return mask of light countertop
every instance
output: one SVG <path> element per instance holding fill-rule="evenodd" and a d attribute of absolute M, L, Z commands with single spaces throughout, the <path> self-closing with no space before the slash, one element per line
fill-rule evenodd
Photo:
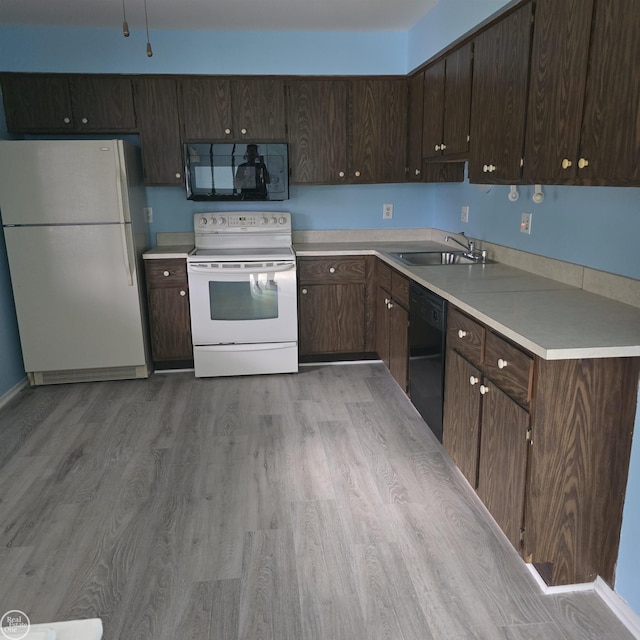
<path fill-rule="evenodd" d="M 194 249 L 194 245 L 168 245 L 158 246 L 145 252 L 142 257 L 146 260 L 155 259 L 161 259 L 186 258 Z"/>
<path fill-rule="evenodd" d="M 297 257 L 331 255 L 376 255 L 398 270 L 536 355 L 548 360 L 561 359 L 640 356 L 640 309 L 553 279 L 540 276 L 500 263 L 469 265 L 457 265 L 412 267 L 404 265 L 390 256 L 390 252 L 418 250 L 450 250 L 451 246 L 429 241 L 414 242 L 341 242 L 300 243 L 295 246 Z"/>

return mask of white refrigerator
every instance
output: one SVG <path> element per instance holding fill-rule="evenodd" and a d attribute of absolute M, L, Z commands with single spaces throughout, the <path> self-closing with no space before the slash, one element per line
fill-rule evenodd
<path fill-rule="evenodd" d="M 145 215 L 146 198 L 138 153 L 134 147 L 120 140 L 46 140 L 4 141 L 0 142 L 0 212 L 6 244 L 25 369 L 32 385 L 149 377 L 146 312 L 141 255 L 149 246 L 149 233 Z"/>

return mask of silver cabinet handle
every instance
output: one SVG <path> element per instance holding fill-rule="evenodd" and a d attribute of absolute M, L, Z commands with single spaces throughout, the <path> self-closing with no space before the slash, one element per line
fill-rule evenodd
<path fill-rule="evenodd" d="M 329 272 L 333 274 L 334 272 L 335 274 L 335 269 L 336 268 L 333 267 L 329 268 Z"/>
<path fill-rule="evenodd" d="M 81 120 L 81 121 L 83 124 L 87 124 L 88 123 L 88 119 L 85 117 L 84 116 Z"/>
<path fill-rule="evenodd" d="M 497 362 L 497 365 L 499 369 L 503 369 L 507 367 L 508 366 L 508 362 L 505 360 L 501 358 L 499 358 Z"/>
<path fill-rule="evenodd" d="M 467 335 L 467 331 L 460 329 L 458 331 L 458 336 L 460 339 L 464 339 Z"/>
<path fill-rule="evenodd" d="M 306 295 L 308 292 L 309 291 L 305 288 L 304 287 L 301 291 L 302 294 Z"/>
<path fill-rule="evenodd" d="M 180 292 L 180 296 L 184 297 L 185 295 L 186 297 L 186 292 L 185 290 L 181 290 Z"/>
<path fill-rule="evenodd" d="M 247 133 L 247 129 L 246 128 L 242 128 L 241 130 L 241 134 L 245 135 Z"/>
<path fill-rule="evenodd" d="M 488 386 L 482 385 L 480 387 L 480 393 L 483 395 L 487 394 L 489 390 Z"/>
<path fill-rule="evenodd" d="M 166 277 L 168 277 L 170 274 L 170 272 L 166 270 L 163 272 L 163 276 Z"/>
<path fill-rule="evenodd" d="M 231 133 L 231 129 L 229 128 L 225 128 L 224 132 L 226 135 L 230 135 Z"/>
<path fill-rule="evenodd" d="M 473 386 L 479 382 L 479 378 L 474 376 L 471 376 L 469 381 L 471 386 Z"/>

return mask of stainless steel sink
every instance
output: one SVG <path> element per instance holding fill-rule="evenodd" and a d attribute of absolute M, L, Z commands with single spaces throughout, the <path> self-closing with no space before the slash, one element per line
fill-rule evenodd
<path fill-rule="evenodd" d="M 406 252 L 389 253 L 392 257 L 409 266 L 422 266 L 443 265 L 464 264 L 468 265 L 475 264 L 485 264 L 494 262 L 479 254 L 472 257 L 463 251 L 410 251 Z"/>

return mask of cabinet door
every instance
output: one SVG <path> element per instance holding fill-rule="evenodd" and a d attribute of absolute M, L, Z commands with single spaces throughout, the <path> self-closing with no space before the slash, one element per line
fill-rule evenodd
<path fill-rule="evenodd" d="M 443 156 L 464 154 L 468 153 L 469 146 L 472 78 L 472 43 L 468 44 L 450 54 L 446 60 L 446 71 L 444 105 Z"/>
<path fill-rule="evenodd" d="M 532 48 L 530 89 L 526 139 L 524 174 L 528 181 L 549 184 L 575 179 L 578 153 L 593 6 L 593 0 L 539 0 L 536 6 L 536 20 Z"/>
<path fill-rule="evenodd" d="M 485 392 L 482 398 L 482 425 L 477 493 L 500 527 L 516 549 L 521 549 L 521 531 L 523 524 L 528 445 L 527 432 L 529 425 L 529 414 L 525 411 L 492 383 L 485 381 L 483 388 Z"/>
<path fill-rule="evenodd" d="M 142 155 L 145 181 L 147 185 L 184 185 L 181 141 L 179 124 L 176 80 L 168 78 L 141 78 L 134 79 L 134 96 L 141 139 Z"/>
<path fill-rule="evenodd" d="M 409 365 L 409 337 L 408 333 L 409 325 L 409 312 L 392 299 L 389 314 L 389 371 L 401 388 L 406 392 L 408 391 L 409 373 L 408 369 Z"/>
<path fill-rule="evenodd" d="M 131 79 L 122 77 L 76 76 L 69 79 L 70 92 L 75 125 L 77 131 L 131 132 L 136 130 L 136 122 Z"/>
<path fill-rule="evenodd" d="M 189 360 L 193 359 L 188 287 L 155 287 L 148 290 L 150 329 L 150 333 L 153 358 L 155 362 L 178 360 Z"/>
<path fill-rule="evenodd" d="M 378 286 L 376 297 L 376 351 L 378 355 L 387 368 L 390 369 L 390 317 L 388 305 L 391 301 L 391 297 L 387 290 Z"/>
<path fill-rule="evenodd" d="M 185 139 L 190 141 L 201 140 L 219 140 L 230 139 L 234 136 L 232 119 L 231 90 L 230 80 L 225 78 L 207 77 L 187 77 L 179 79 L 179 95 L 182 121 Z"/>
<path fill-rule="evenodd" d="M 405 174 L 407 117 L 407 101 L 408 97 L 407 82 L 405 78 L 370 78 L 354 80 L 352 84 L 352 157 L 350 178 L 352 182 L 364 183 L 381 182 L 403 182 Z"/>
<path fill-rule="evenodd" d="M 450 349 L 446 352 L 445 375 L 445 387 L 443 433 L 443 446 L 454 461 L 472 487 L 477 488 L 477 474 L 480 439 L 480 414 L 481 398 L 479 388 L 482 377 L 480 371 L 456 352 Z"/>
<path fill-rule="evenodd" d="M 415 182 L 419 182 L 424 179 L 423 160 L 423 130 L 424 126 L 423 122 L 424 106 L 424 73 L 420 73 L 409 79 L 408 127 L 407 150 L 407 180 Z"/>
<path fill-rule="evenodd" d="M 7 127 L 8 132 L 44 132 L 48 131 L 59 132 L 72 129 L 74 125 L 68 82 L 65 76 L 33 74 L 8 74 L 3 77 L 2 85 Z"/>
<path fill-rule="evenodd" d="M 472 100 L 469 176 L 471 182 L 482 183 L 502 183 L 513 184 L 521 181 L 529 69 L 529 48 L 532 24 L 532 5 L 527 4 L 478 35 L 475 42 Z"/>
<path fill-rule="evenodd" d="M 425 158 L 441 157 L 442 153 L 445 94 L 445 59 L 428 67 L 424 73 L 424 103 L 423 126 L 423 147 Z"/>
<path fill-rule="evenodd" d="M 628 0 L 596 0 L 593 21 L 590 54 L 583 115 L 580 152 L 578 160 L 578 177 L 582 180 L 608 184 L 640 184 L 640 82 L 638 74 L 640 55 L 640 10 L 635 2 L 631 8 Z"/>
<path fill-rule="evenodd" d="M 286 137 L 285 122 L 284 80 L 280 78 L 235 78 L 231 80 L 234 135 L 238 140 L 247 139 L 254 141 L 275 140 L 284 141 Z"/>
<path fill-rule="evenodd" d="M 347 107 L 348 85 L 346 80 L 332 79 L 296 79 L 289 82 L 287 96 L 287 105 L 288 137 L 290 148 L 289 158 L 292 183 L 338 184 L 345 181 L 347 170 Z"/>
<path fill-rule="evenodd" d="M 332 353 L 363 352 L 365 343 L 365 289 L 363 284 L 337 284 L 333 285 L 301 285 L 299 293 L 299 349 L 301 355 Z"/>

